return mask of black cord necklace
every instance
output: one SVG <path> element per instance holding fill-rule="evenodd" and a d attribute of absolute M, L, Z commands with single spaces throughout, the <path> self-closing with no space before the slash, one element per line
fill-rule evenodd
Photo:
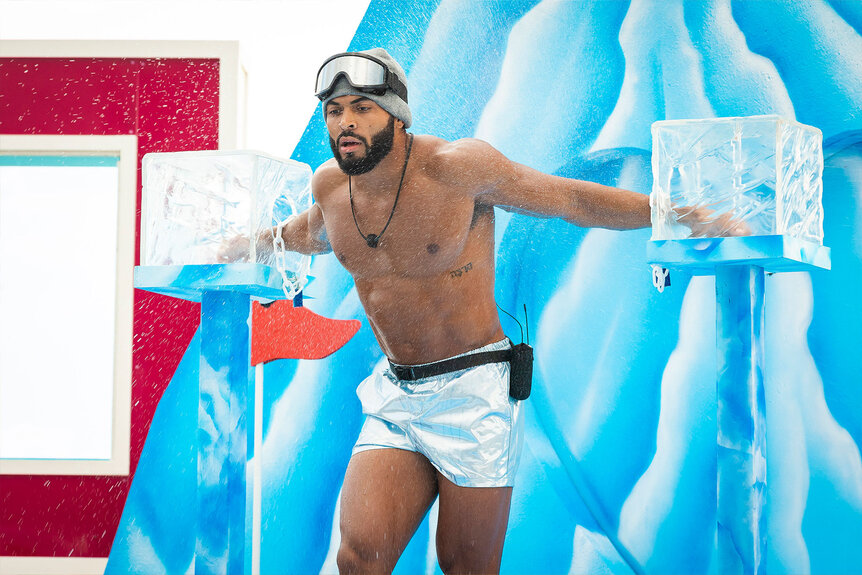
<path fill-rule="evenodd" d="M 356 216 L 352 192 L 352 181 L 350 176 L 348 176 L 349 192 L 350 204 L 353 217 L 357 230 L 370 248 L 376 248 L 389 225 L 395 212 L 403 183 L 412 148 L 413 138 L 413 134 L 410 135 L 406 156 L 394 203 L 388 219 L 382 231 L 378 234 L 370 234 L 366 236 L 360 229 Z"/>

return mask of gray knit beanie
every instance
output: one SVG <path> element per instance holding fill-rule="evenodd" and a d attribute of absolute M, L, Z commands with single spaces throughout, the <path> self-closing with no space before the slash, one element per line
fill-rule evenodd
<path fill-rule="evenodd" d="M 360 92 L 347 81 L 346 77 L 342 76 L 337 81 L 333 90 L 326 99 L 322 102 L 324 114 L 329 101 L 340 96 L 355 94 L 363 96 L 373 101 L 390 114 L 404 123 L 405 128 L 409 128 L 412 123 L 412 116 L 407 102 L 403 100 L 390 89 L 381 95 L 370 93 Z M 381 48 L 368 49 L 360 52 L 378 59 L 387 67 L 390 72 L 395 74 L 402 83 L 407 87 L 407 79 L 404 70 L 387 51 Z"/>

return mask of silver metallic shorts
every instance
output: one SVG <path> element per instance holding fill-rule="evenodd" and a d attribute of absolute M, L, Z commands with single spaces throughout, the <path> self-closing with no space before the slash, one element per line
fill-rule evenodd
<path fill-rule="evenodd" d="M 395 448 L 421 453 L 447 478 L 460 487 L 495 487 L 512 486 L 519 461 L 523 434 L 522 402 L 509 398 L 509 366 L 508 362 L 487 364 L 438 376 L 410 381 L 397 380 L 384 361 L 356 390 L 366 419 L 352 454 L 372 449 Z M 461 355 L 511 348 L 510 340 L 505 339 Z"/>

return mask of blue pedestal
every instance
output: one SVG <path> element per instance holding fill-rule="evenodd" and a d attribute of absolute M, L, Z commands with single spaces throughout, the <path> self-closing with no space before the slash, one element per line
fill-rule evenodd
<path fill-rule="evenodd" d="M 247 432 L 251 413 L 258 429 L 262 399 L 250 361 L 250 301 L 252 296 L 270 299 L 284 299 L 281 276 L 273 268 L 260 264 L 221 264 L 215 265 L 159 266 L 138 266 L 135 270 L 135 287 L 141 289 L 201 303 L 201 350 L 199 380 L 198 437 L 198 484 L 196 502 L 196 538 L 194 572 L 202 575 L 251 573 L 257 570 L 257 554 L 246 534 L 259 533 L 259 492 L 247 484 L 247 477 L 257 477 L 248 466 L 248 454 L 254 450 L 254 435 Z M 249 398 L 256 398 L 254 410 L 250 410 Z M 256 504 L 247 505 L 257 496 Z"/>
<path fill-rule="evenodd" d="M 717 516 L 718 564 L 720 573 L 765 573 L 766 531 L 765 501 L 766 473 L 766 452 L 765 403 L 763 369 L 764 269 L 758 266 L 721 266 L 716 269 L 717 403 Z"/>
<path fill-rule="evenodd" d="M 831 265 L 829 248 L 813 242 L 780 235 L 734 237 L 718 238 L 695 238 L 679 240 L 656 240 L 648 243 L 647 256 L 650 263 L 659 264 L 670 269 L 683 269 L 693 275 L 714 275 L 716 268 L 722 266 L 748 265 L 762 267 L 768 272 L 807 271 L 818 269 L 830 269 Z"/>
<path fill-rule="evenodd" d="M 648 253 L 649 262 L 671 269 L 682 269 L 694 275 L 715 275 L 716 289 L 717 378 L 717 555 L 719 572 L 725 574 L 761 574 L 766 573 L 766 422 L 763 361 L 764 301 L 764 272 L 805 271 L 830 267 L 830 250 L 818 244 L 785 236 L 751 236 L 657 241 L 649 242 Z"/>
<path fill-rule="evenodd" d="M 179 265 L 163 266 L 135 266 L 134 288 L 141 289 L 190 301 L 201 302 L 202 294 L 206 291 L 236 292 L 267 299 L 284 299 L 285 295 L 282 288 L 282 278 L 275 268 L 261 264 L 232 263 L 228 264 Z"/>

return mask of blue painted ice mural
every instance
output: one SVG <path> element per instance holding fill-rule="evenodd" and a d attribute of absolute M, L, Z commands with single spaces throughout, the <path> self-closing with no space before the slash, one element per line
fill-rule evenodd
<path fill-rule="evenodd" d="M 775 573 L 862 573 L 862 296 L 862 4 L 856 0 L 758 1 L 726 0 L 536 1 L 426 0 L 409 9 L 396 0 L 373 0 L 350 49 L 384 46 L 408 69 L 416 132 L 485 139 L 514 159 L 545 171 L 650 192 L 650 126 L 655 120 L 776 113 L 822 129 L 824 136 L 824 243 L 832 248 L 832 271 L 767 276 L 765 363 L 769 480 L 767 488 L 768 570 Z M 585 230 L 557 221 L 500 213 L 498 220 L 497 302 L 510 312 L 527 303 L 537 359 L 534 394 L 528 402 L 525 449 L 515 492 L 502 570 L 511 573 L 715 573 L 716 469 L 714 281 L 676 274 L 662 295 L 652 287 L 644 249 L 650 231 Z M 264 443 L 255 455 L 263 458 L 261 573 L 335 572 L 338 490 L 361 419 L 355 387 L 381 357 L 367 323 L 356 337 L 336 354 L 322 361 L 276 361 L 265 368 Z M 183 446 L 193 444 L 197 402 L 195 361 L 183 361 L 157 410 L 108 565 L 108 572 L 184 572 L 192 564 L 194 519 L 175 503 L 194 500 L 194 460 Z M 328 317 L 364 319 L 350 279 L 331 255 L 313 263 L 310 307 Z M 395 570 L 402 573 L 435 572 L 433 509 Z M 293 156 L 316 167 L 330 155 L 318 113 Z M 507 319 L 503 326 L 517 339 L 518 327 Z"/>

